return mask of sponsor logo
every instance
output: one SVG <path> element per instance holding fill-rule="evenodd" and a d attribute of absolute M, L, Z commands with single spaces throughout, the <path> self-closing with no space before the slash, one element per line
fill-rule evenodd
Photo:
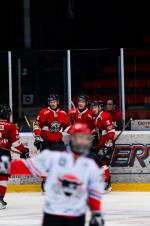
<path fill-rule="evenodd" d="M 112 155 L 111 161 L 110 163 L 111 167 L 134 167 L 135 161 L 137 160 L 139 164 L 142 168 L 147 167 L 146 162 L 146 161 L 149 157 L 150 149 L 150 144 L 145 145 L 141 144 L 136 144 L 128 145 L 130 144 L 126 144 L 122 145 L 116 145 Z"/>

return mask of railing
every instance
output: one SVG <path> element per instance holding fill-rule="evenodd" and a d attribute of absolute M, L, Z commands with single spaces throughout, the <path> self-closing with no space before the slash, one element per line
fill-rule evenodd
<path fill-rule="evenodd" d="M 17 122 L 23 120 L 24 113 L 34 120 L 38 110 L 47 105 L 47 97 L 50 92 L 57 92 L 60 96 L 60 105 L 63 109 L 68 110 L 68 105 L 70 109 L 71 99 L 75 104 L 77 96 L 81 93 L 85 93 L 89 95 L 90 99 L 96 98 L 101 99 L 106 103 L 108 99 L 114 99 L 118 107 L 125 110 L 126 122 L 131 115 L 136 119 L 145 119 L 149 120 L 150 106 L 150 94 L 149 90 L 150 86 L 150 49 L 124 49 L 124 68 L 121 74 L 120 53 L 120 49 L 105 49 L 89 50 L 71 50 L 67 55 L 67 50 L 47 51 L 20 51 L 4 52 L 0 52 L 0 88 L 1 92 L 0 99 L 0 103 L 5 104 L 9 104 L 13 109 L 13 120 Z M 124 85 L 121 86 L 121 75 L 124 71 Z M 125 97 L 123 97 L 123 90 L 125 90 Z"/>

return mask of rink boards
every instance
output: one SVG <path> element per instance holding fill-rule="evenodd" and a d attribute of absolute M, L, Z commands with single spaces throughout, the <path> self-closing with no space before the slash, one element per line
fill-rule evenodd
<path fill-rule="evenodd" d="M 149 168 L 150 162 L 150 158 L 149 154 L 150 150 L 150 131 L 125 131 L 116 142 L 116 146 L 111 159 L 111 170 L 113 186 L 113 189 L 117 191 L 121 190 L 122 191 L 150 191 L 150 172 Z M 13 176 L 9 181 L 9 191 L 39 191 L 40 189 L 39 183 L 41 179 L 33 177 L 23 177 Z M 22 133 L 21 138 L 24 144 L 29 147 L 32 156 L 36 155 L 37 151 L 33 144 L 34 141 L 32 133 Z M 17 154 L 13 154 L 13 158 L 18 158 Z M 67 142 L 67 137 L 64 135 L 64 141 Z"/>

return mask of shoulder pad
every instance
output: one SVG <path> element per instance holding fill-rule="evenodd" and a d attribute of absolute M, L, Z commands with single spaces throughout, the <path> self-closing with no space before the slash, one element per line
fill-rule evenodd
<path fill-rule="evenodd" d="M 12 122 L 6 122 L 9 124 L 13 126 L 17 126 L 16 123 Z"/>
<path fill-rule="evenodd" d="M 110 116 L 111 115 L 107 112 L 103 111 L 101 115 L 102 118 L 109 118 Z"/>
<path fill-rule="evenodd" d="M 75 111 L 74 107 L 73 109 L 72 107 L 69 111 L 69 115 L 70 113 L 74 113 Z"/>
<path fill-rule="evenodd" d="M 63 114 L 67 114 L 64 110 L 60 109 L 59 108 L 59 112 Z"/>
<path fill-rule="evenodd" d="M 51 111 L 47 108 L 43 108 L 45 109 L 41 109 L 39 112 L 39 114 L 41 114 L 45 115 L 49 113 Z"/>

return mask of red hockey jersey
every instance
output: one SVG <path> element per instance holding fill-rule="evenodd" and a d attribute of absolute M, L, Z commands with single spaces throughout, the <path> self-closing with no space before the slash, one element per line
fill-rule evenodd
<path fill-rule="evenodd" d="M 93 120 L 96 128 L 95 130 L 100 134 L 98 143 L 97 147 L 100 148 L 100 147 L 105 145 L 107 139 L 112 139 L 113 142 L 115 135 L 115 131 L 111 116 L 109 113 L 103 111 L 99 113 L 98 116 L 93 117 Z"/>
<path fill-rule="evenodd" d="M 18 130 L 16 126 L 17 125 L 11 122 L 6 121 L 8 120 L 0 120 L 0 148 L 2 148 L 10 150 L 12 146 L 13 147 L 20 151 L 20 152 L 24 152 L 25 148 L 23 144 L 21 143 Z"/>
<path fill-rule="evenodd" d="M 70 118 L 71 124 L 74 124 L 75 122 L 84 123 L 88 124 L 88 125 L 90 128 L 91 129 L 95 128 L 94 127 L 93 121 L 92 119 L 92 115 L 91 111 L 87 108 L 82 112 L 79 111 L 78 108 L 74 109 L 72 108 L 69 112 L 68 114 Z"/>
<path fill-rule="evenodd" d="M 70 125 L 70 120 L 68 116 L 64 110 L 59 109 L 56 111 L 54 111 L 49 108 L 45 108 L 41 110 L 38 115 L 34 125 L 34 132 L 35 136 L 40 136 L 46 141 L 58 142 L 61 141 L 63 136 L 62 133 L 63 130 Z"/>

